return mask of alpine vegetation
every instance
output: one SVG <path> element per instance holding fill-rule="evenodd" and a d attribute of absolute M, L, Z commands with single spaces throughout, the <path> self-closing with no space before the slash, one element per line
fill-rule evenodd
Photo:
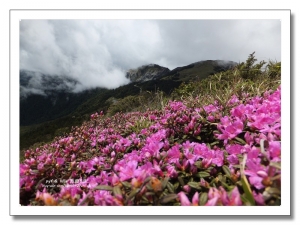
<path fill-rule="evenodd" d="M 112 116 L 101 112 L 95 112 L 80 126 L 74 126 L 70 133 L 56 137 L 53 141 L 35 148 L 30 148 L 24 152 L 24 159 L 20 164 L 20 204 L 34 206 L 127 206 L 131 205 L 140 206 L 152 205 L 157 206 L 231 206 L 254 205 L 265 206 L 281 204 L 281 104 L 280 63 L 262 62 L 255 64 L 254 53 L 249 56 L 248 60 L 227 71 L 222 71 L 203 80 L 191 83 L 184 83 L 169 96 L 158 97 L 159 104 L 153 103 L 156 107 L 150 107 L 137 111 L 133 108 L 127 112 L 118 112 Z"/>

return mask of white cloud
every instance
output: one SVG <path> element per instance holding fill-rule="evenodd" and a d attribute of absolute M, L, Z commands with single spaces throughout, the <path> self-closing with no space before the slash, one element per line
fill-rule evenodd
<path fill-rule="evenodd" d="M 229 60 L 238 62 L 245 61 L 250 53 L 256 50 L 256 56 L 259 60 L 281 60 L 280 41 L 280 21 L 270 20 L 22 20 L 20 30 L 20 68 L 50 75 L 69 76 L 79 82 L 74 89 L 78 91 L 88 88 L 101 87 L 114 88 L 129 82 L 125 77 L 126 70 L 148 64 L 153 63 L 173 69 L 179 66 L 183 66 L 201 60 Z"/>

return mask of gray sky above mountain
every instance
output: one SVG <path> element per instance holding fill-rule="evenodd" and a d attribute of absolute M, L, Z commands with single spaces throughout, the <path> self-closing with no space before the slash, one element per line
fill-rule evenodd
<path fill-rule="evenodd" d="M 255 57 L 259 60 L 272 60 L 281 61 L 281 25 L 279 20 L 21 20 L 20 25 L 20 69 L 38 72 L 50 75 L 69 76 L 79 81 L 76 91 L 87 88 L 100 87 L 114 88 L 129 82 L 125 77 L 125 73 L 129 69 L 138 67 L 142 65 L 153 63 L 172 69 L 203 60 L 229 60 L 237 62 L 245 61 L 251 52 L 256 51 Z"/>

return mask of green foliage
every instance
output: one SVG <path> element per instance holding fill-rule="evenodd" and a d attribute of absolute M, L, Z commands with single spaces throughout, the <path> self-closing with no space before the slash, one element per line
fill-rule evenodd
<path fill-rule="evenodd" d="M 122 99 L 120 99 L 118 100 L 109 107 L 108 112 L 111 115 L 113 115 L 119 112 L 127 112 L 131 111 L 131 110 L 139 105 L 139 102 L 137 97 L 135 96 L 131 96 L 131 95 L 126 97 Z"/>
<path fill-rule="evenodd" d="M 54 136 L 62 136 L 67 133 L 69 132 L 70 128 L 68 127 L 64 127 L 62 128 L 60 128 L 56 130 L 55 129 Z"/>
<path fill-rule="evenodd" d="M 121 99 L 119 99 L 111 98 L 107 100 L 110 102 L 110 106 L 107 112 L 109 116 L 111 116 L 119 112 L 129 112 L 138 111 L 143 112 L 147 110 L 148 109 L 154 110 L 158 109 L 162 109 L 169 99 L 163 91 L 158 90 L 154 92 L 146 91 L 141 92 L 139 95 L 131 96 L 131 95 Z"/>
<path fill-rule="evenodd" d="M 245 79 L 249 79 L 252 80 L 256 79 L 260 76 L 261 76 L 263 72 L 262 69 L 263 65 L 267 63 L 263 61 L 262 61 L 259 63 L 255 64 L 255 63 L 257 60 L 254 56 L 255 52 L 251 53 L 245 63 L 243 62 L 237 66 L 241 74 L 241 77 Z"/>
<path fill-rule="evenodd" d="M 132 133 L 140 133 L 141 130 L 149 127 L 153 124 L 148 118 L 142 117 L 134 123 L 133 126 L 131 126 L 129 130 L 131 134 Z"/>
<path fill-rule="evenodd" d="M 69 132 L 71 127 L 79 125 L 89 118 L 89 115 L 84 115 L 82 116 L 68 116 L 60 118 L 57 119 L 52 121 L 46 122 L 40 124 L 29 126 L 21 126 L 20 129 L 20 150 L 23 150 L 31 146 L 36 143 L 50 142 L 51 141 L 58 135 L 62 135 Z"/>
<path fill-rule="evenodd" d="M 62 92 L 51 93 L 47 96 L 37 95 L 30 95 L 25 99 L 21 99 L 20 104 L 20 126 L 27 126 L 35 124 L 39 124 L 48 121 L 54 120 L 58 118 L 64 117 L 73 113 L 82 104 L 87 101 L 91 98 L 105 92 L 105 89 L 98 88 L 93 90 L 85 91 L 78 93 L 68 93 L 61 91 Z"/>
<path fill-rule="evenodd" d="M 267 65 L 265 70 L 263 72 L 262 67 L 266 62 L 263 61 L 255 65 L 253 64 L 257 61 L 252 53 L 245 63 L 241 63 L 231 70 L 223 71 L 207 78 L 197 82 L 183 83 L 172 93 L 172 98 L 179 100 L 186 99 L 187 101 L 190 97 L 191 100 L 197 98 L 200 105 L 207 105 L 211 104 L 216 100 L 225 108 L 224 113 L 227 113 L 226 108 L 231 96 L 236 95 L 239 99 L 243 98 L 242 93 L 245 92 L 252 96 L 256 95 L 261 96 L 267 89 L 275 90 L 280 82 L 280 63 L 275 63 L 270 61 Z"/>
<path fill-rule="evenodd" d="M 277 79 L 276 78 L 280 79 L 281 73 L 281 62 L 277 62 L 269 61 L 268 66 L 267 64 L 267 69 L 266 71 L 269 77 L 273 79 Z"/>

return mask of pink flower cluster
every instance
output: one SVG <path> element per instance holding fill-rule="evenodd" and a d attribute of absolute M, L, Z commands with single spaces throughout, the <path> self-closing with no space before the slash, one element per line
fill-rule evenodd
<path fill-rule="evenodd" d="M 213 104 L 201 107 L 188 107 L 186 102 L 172 101 L 161 111 L 149 111 L 142 113 L 117 114 L 109 118 L 105 118 L 96 113 L 91 116 L 91 121 L 85 123 L 79 127 L 74 127 L 69 136 L 58 137 L 52 142 L 34 150 L 26 150 L 25 159 L 20 165 L 20 200 L 22 205 L 165 205 L 243 205 L 242 199 L 243 189 L 238 185 L 241 178 L 239 165 L 243 156 L 247 155 L 245 167 L 245 174 L 249 181 L 256 204 L 265 206 L 264 190 L 271 185 L 274 177 L 280 175 L 280 170 L 270 165 L 281 161 L 281 122 L 281 98 L 280 87 L 275 92 L 267 92 L 261 97 L 247 97 L 240 99 L 236 96 L 232 97 L 226 106 L 230 108 L 229 114 L 223 116 L 223 109 L 217 101 Z M 133 128 L 143 121 L 147 121 L 148 125 L 137 131 Z M 202 204 L 199 197 L 203 192 L 207 192 L 207 199 Z M 223 166 L 229 167 L 230 174 L 225 177 Z M 55 185 L 45 185 L 46 180 L 56 180 Z M 265 142 L 264 150 L 261 149 L 261 139 Z M 77 180 L 76 185 L 69 180 Z M 27 196 L 36 195 L 34 199 Z M 67 180 L 64 184 L 61 179 Z"/>

